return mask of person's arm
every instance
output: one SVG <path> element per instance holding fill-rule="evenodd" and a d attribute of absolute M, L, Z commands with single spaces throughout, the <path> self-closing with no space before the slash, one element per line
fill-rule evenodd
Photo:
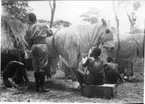
<path fill-rule="evenodd" d="M 27 43 L 26 45 L 28 49 L 30 49 L 32 44 L 32 42 L 29 35 L 30 35 L 27 30 L 26 33 L 25 37 L 24 37 Z"/>
<path fill-rule="evenodd" d="M 107 67 L 107 64 L 103 64 L 104 69 L 108 68 Z"/>
<path fill-rule="evenodd" d="M 83 68 L 84 67 L 88 66 L 89 62 L 90 59 L 86 59 L 88 60 L 83 64 Z"/>
<path fill-rule="evenodd" d="M 47 37 L 53 36 L 53 34 L 52 30 L 48 29 L 46 29 Z"/>
<path fill-rule="evenodd" d="M 105 70 L 107 66 L 107 62 L 105 62 L 105 61 L 101 59 L 102 60 L 100 60 L 103 65 L 103 66 Z"/>

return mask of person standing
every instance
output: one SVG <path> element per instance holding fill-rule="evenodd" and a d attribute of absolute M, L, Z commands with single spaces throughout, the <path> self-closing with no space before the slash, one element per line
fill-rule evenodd
<path fill-rule="evenodd" d="M 49 90 L 44 87 L 45 73 L 46 72 L 47 72 L 48 57 L 47 56 L 48 49 L 46 43 L 46 39 L 47 35 L 46 28 L 43 27 L 45 26 L 37 22 L 37 19 L 35 14 L 34 13 L 30 13 L 28 17 L 29 17 L 30 26 L 29 27 L 26 34 L 25 38 L 28 44 L 28 45 L 32 52 L 33 64 L 32 62 L 34 70 L 34 74 L 36 86 L 36 91 L 44 92 L 48 92 Z"/>

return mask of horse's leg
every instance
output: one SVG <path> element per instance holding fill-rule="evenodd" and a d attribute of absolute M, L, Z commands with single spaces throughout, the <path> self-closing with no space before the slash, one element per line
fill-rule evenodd
<path fill-rule="evenodd" d="M 70 68 L 70 72 L 72 80 L 72 81 L 76 81 L 77 80 L 76 76 L 76 72 L 75 71 L 73 71 L 77 69 Z"/>
<path fill-rule="evenodd" d="M 72 77 L 76 78 L 79 83 L 81 90 L 83 87 L 83 81 L 84 77 L 83 76 L 78 70 L 82 70 L 80 68 L 81 62 L 77 62 L 79 63 L 74 66 L 71 66 L 70 68 Z"/>
<path fill-rule="evenodd" d="M 133 63 L 132 62 L 128 62 L 127 71 L 127 76 L 129 81 L 131 82 L 133 79 L 133 74 L 134 76 L 133 69 Z"/>
<path fill-rule="evenodd" d="M 76 77 L 78 82 L 79 82 L 80 87 L 81 91 L 83 88 L 83 84 L 84 80 L 83 82 L 84 78 L 80 73 L 76 71 Z"/>
<path fill-rule="evenodd" d="M 74 51 L 72 53 L 70 52 L 72 54 L 69 54 L 68 63 L 70 67 L 71 73 L 71 74 L 75 76 L 72 77 L 76 77 L 76 78 L 80 85 L 80 86 L 82 90 L 83 82 L 83 78 L 81 74 L 79 73 L 78 69 L 80 69 L 81 71 L 82 66 L 82 62 L 80 54 L 77 49 L 73 49 L 70 51 Z"/>
<path fill-rule="evenodd" d="M 135 78 L 133 70 L 133 62 L 131 62 L 131 67 L 132 75 L 132 79 L 136 79 Z"/>
<path fill-rule="evenodd" d="M 52 58 L 52 60 L 50 64 L 50 66 L 52 69 L 52 74 L 55 74 L 56 73 L 57 65 L 59 60 L 59 56 L 55 57 L 57 58 Z"/>

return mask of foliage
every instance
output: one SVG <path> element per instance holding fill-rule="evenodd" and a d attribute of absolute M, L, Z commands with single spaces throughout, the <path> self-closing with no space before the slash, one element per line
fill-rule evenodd
<path fill-rule="evenodd" d="M 138 10 L 141 6 L 140 2 L 134 2 L 133 4 L 134 10 Z"/>
<path fill-rule="evenodd" d="M 101 10 L 100 10 L 96 8 L 89 8 L 89 10 L 88 11 L 84 13 L 80 16 L 83 20 L 84 21 L 91 22 L 89 23 L 93 24 L 98 22 L 98 18 L 101 17 Z"/>
<path fill-rule="evenodd" d="M 23 22 L 29 22 L 27 21 L 28 19 L 28 12 L 32 11 L 32 10 L 28 5 L 28 1 L 19 1 L 15 2 L 3 3 L 3 5 L 7 12 L 13 15 L 18 19 Z"/>
<path fill-rule="evenodd" d="M 116 26 L 118 34 L 118 39 L 119 37 L 119 21 L 116 11 L 115 5 L 115 1 L 113 0 L 113 10 L 115 15 L 115 19 L 117 24 Z"/>
<path fill-rule="evenodd" d="M 141 6 L 141 5 L 140 1 L 122 1 L 124 0 L 118 2 L 118 7 L 122 4 L 124 4 L 124 8 L 129 20 L 130 24 L 130 32 L 135 31 L 133 30 L 137 29 L 136 25 L 137 15 L 136 17 L 136 12 Z M 130 13 L 126 10 L 126 7 L 130 5 L 132 5 L 133 9 Z"/>
<path fill-rule="evenodd" d="M 62 20 L 56 20 L 55 22 L 54 20 L 53 26 L 57 28 L 64 27 L 68 27 L 72 24 L 70 22 Z"/>
<path fill-rule="evenodd" d="M 26 42 L 25 41 L 24 37 L 27 27 L 26 25 L 25 25 L 19 20 L 13 17 L 9 16 L 1 16 L 1 39 L 2 37 L 1 42 L 1 51 L 5 51 L 5 50 L 7 51 L 15 49 L 25 49 Z"/>
<path fill-rule="evenodd" d="M 41 19 L 37 20 L 41 23 L 49 23 L 49 21 Z"/>

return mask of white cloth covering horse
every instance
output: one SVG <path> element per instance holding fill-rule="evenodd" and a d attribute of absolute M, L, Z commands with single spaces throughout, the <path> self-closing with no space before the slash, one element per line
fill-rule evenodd
<path fill-rule="evenodd" d="M 144 34 L 143 32 L 139 34 L 132 34 L 128 33 L 120 34 L 118 36 L 117 32 L 112 33 L 114 34 L 108 34 L 110 35 L 108 39 L 105 36 L 104 40 L 102 37 L 103 48 L 104 47 L 106 52 L 109 57 L 111 57 L 115 58 L 116 61 L 119 65 L 121 69 L 127 68 L 127 73 L 126 73 L 128 77 L 129 82 L 130 80 L 131 82 L 134 77 L 133 74 L 134 76 L 133 69 L 133 62 L 136 61 L 137 57 L 142 58 L 143 58 L 144 52 Z M 112 37 L 111 41 L 110 38 L 110 37 Z"/>
<path fill-rule="evenodd" d="M 89 50 L 89 49 L 98 45 L 100 41 L 101 36 L 107 36 L 106 31 L 108 28 L 106 21 L 103 18 L 102 21 L 100 23 L 96 24 L 73 26 L 62 29 L 58 31 L 53 35 L 55 36 L 48 37 L 46 42 L 48 47 L 49 53 L 48 51 L 48 56 L 53 58 L 57 58 L 58 59 L 59 55 L 65 60 L 65 62 L 73 74 L 73 75 L 77 76 L 76 73 L 76 71 L 79 67 L 80 63 L 82 63 L 82 57 L 84 57 L 88 56 Z M 59 60 L 56 60 L 54 65 L 56 65 L 57 61 Z"/>

